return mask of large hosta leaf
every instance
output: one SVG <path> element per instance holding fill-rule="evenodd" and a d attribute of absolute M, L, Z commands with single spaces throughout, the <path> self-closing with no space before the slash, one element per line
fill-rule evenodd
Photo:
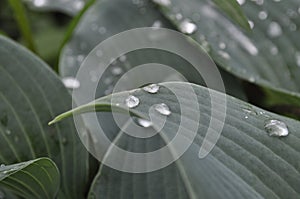
<path fill-rule="evenodd" d="M 299 130 L 300 122 L 271 113 L 221 93 L 210 90 L 203 87 L 187 83 L 162 83 L 157 94 L 150 94 L 141 89 L 114 94 L 112 102 L 111 96 L 105 97 L 61 115 L 54 121 L 58 121 L 68 116 L 93 110 L 106 111 L 116 107 L 118 111 L 128 110 L 125 100 L 130 94 L 139 98 L 140 104 L 136 107 L 129 110 L 132 114 L 145 119 L 149 119 L 150 108 L 156 103 L 164 103 L 170 108 L 171 114 L 167 116 L 162 116 L 156 111 L 152 121 L 154 128 L 159 127 L 162 119 L 166 121 L 159 135 L 146 139 L 134 138 L 120 131 L 114 140 L 114 144 L 128 151 L 141 152 L 153 151 L 173 139 L 179 128 L 184 129 L 181 135 L 183 139 L 192 139 L 193 132 L 190 127 L 199 122 L 198 131 L 193 143 L 180 159 L 162 170 L 141 174 L 132 174 L 114 170 L 102 165 L 92 187 L 90 194 L 90 198 L 122 198 L 233 198 L 300 198 L 300 135 Z M 227 98 L 227 107 L 225 124 L 220 138 L 211 153 L 203 159 L 198 158 L 199 149 L 211 119 L 215 119 L 221 122 L 222 104 L 211 110 L 211 96 L 221 99 Z M 290 134 L 286 137 L 271 137 L 266 129 L 266 124 L 271 120 L 276 120 L 285 123 Z M 197 120 L 199 112 L 196 107 L 191 107 L 195 102 L 190 91 L 190 85 L 195 92 L 200 110 L 200 120 Z M 105 157 L 114 160 L 116 151 L 110 149 Z M 126 155 L 122 161 L 125 167 L 128 163 Z M 175 145 L 168 145 L 171 151 L 176 151 Z M 147 133 L 141 130 L 140 134 Z M 212 126 L 213 130 L 217 126 Z"/>
<path fill-rule="evenodd" d="M 0 186 L 4 186 L 6 188 L 11 190 L 18 195 L 24 198 L 40 199 L 42 198 L 53 199 L 55 198 L 59 188 L 60 177 L 59 172 L 54 162 L 47 158 L 42 158 L 38 159 L 11 165 L 1 165 L 0 170 Z"/>
<path fill-rule="evenodd" d="M 243 10 L 253 26 L 253 30 L 249 32 L 243 30 L 236 26 L 229 20 L 214 6 L 206 0 L 189 0 L 185 1 L 177 0 L 172 0 L 172 4 L 162 9 L 162 13 L 170 19 L 179 27 L 183 19 L 188 19 L 197 25 L 197 31 L 191 36 L 198 41 L 205 44 L 209 43 L 213 59 L 219 63 L 223 68 L 239 77 L 264 87 L 269 88 L 283 94 L 287 94 L 295 98 L 289 102 L 299 105 L 300 80 L 297 78 L 300 74 L 300 58 L 299 54 L 300 48 L 300 43 L 298 42 L 300 21 L 299 12 L 299 3 L 297 0 L 275 1 L 241 1 Z M 288 98 L 282 98 L 281 103 L 287 103 Z M 177 15 L 183 15 L 182 19 L 178 21 Z"/>
<path fill-rule="evenodd" d="M 59 194 L 63 198 L 83 198 L 89 182 L 89 177 L 92 166 L 88 153 L 82 144 L 76 133 L 74 125 L 71 121 L 67 121 L 61 124 L 50 127 L 47 124 L 48 120 L 56 114 L 62 111 L 67 110 L 71 107 L 71 97 L 59 79 L 42 61 L 22 47 L 3 37 L 0 37 L 0 138 L 0 162 L 4 164 L 11 164 L 31 160 L 40 157 L 49 157 L 56 163 L 61 173 L 61 189 Z"/>

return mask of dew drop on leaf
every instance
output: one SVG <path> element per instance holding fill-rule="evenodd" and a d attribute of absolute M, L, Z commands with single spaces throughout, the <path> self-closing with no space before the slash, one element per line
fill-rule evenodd
<path fill-rule="evenodd" d="M 183 33 L 186 34 L 190 34 L 188 35 L 195 33 L 197 29 L 197 25 L 192 22 L 188 19 L 186 19 L 182 21 L 179 26 L 179 30 Z"/>
<path fill-rule="evenodd" d="M 268 34 L 269 36 L 274 38 L 280 36 L 282 33 L 282 29 L 280 25 L 276 22 L 271 22 L 268 28 Z"/>
<path fill-rule="evenodd" d="M 169 108 L 165 103 L 160 103 L 162 104 L 156 104 L 154 107 L 156 111 L 163 115 L 166 115 L 167 116 L 171 114 L 171 112 Z"/>
<path fill-rule="evenodd" d="M 64 77 L 62 80 L 62 81 L 66 88 L 72 89 L 76 89 L 80 87 L 80 82 L 76 79 L 72 77 Z"/>
<path fill-rule="evenodd" d="M 151 121 L 139 118 L 137 118 L 137 121 L 138 125 L 142 126 L 143 127 L 147 128 L 151 126 L 152 126 L 152 122 Z"/>
<path fill-rule="evenodd" d="M 266 122 L 264 127 L 267 132 L 269 135 L 270 136 L 283 137 L 288 135 L 289 133 L 287 126 L 284 122 L 278 120 L 272 119 Z"/>
<path fill-rule="evenodd" d="M 258 16 L 260 20 L 264 20 L 267 19 L 268 15 L 266 11 L 260 11 L 258 15 Z"/>
<path fill-rule="evenodd" d="M 140 101 L 139 100 L 138 98 L 132 95 L 131 95 L 127 97 L 125 101 L 127 107 L 130 108 L 134 108 L 138 106 Z"/>
<path fill-rule="evenodd" d="M 155 84 L 151 84 L 145 87 L 143 87 L 143 90 L 149 93 L 154 94 L 158 92 L 160 87 L 158 86 L 160 85 Z"/>

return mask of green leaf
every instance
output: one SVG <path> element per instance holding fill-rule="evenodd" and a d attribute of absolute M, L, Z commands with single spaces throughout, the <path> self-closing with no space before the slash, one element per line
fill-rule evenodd
<path fill-rule="evenodd" d="M 197 31 L 191 36 L 201 44 L 205 45 L 209 44 L 210 54 L 215 61 L 226 70 L 238 77 L 267 89 L 271 89 L 275 94 L 279 92 L 283 102 L 284 101 L 294 97 L 294 100 L 285 102 L 300 105 L 300 79 L 296 77 L 300 75 L 299 53 L 300 47 L 298 40 L 298 30 L 300 20 L 298 12 L 299 4 L 297 0 L 279 1 L 251 1 L 246 1 L 242 6 L 243 11 L 252 22 L 254 26 L 252 32 L 246 32 L 237 27 L 227 19 L 213 6 L 205 1 L 191 0 L 184 1 L 178 0 L 173 0 L 171 5 L 167 8 L 160 11 L 167 17 L 179 28 L 181 21 L 173 17 L 179 12 L 185 18 L 191 19 L 197 26 Z"/>
<path fill-rule="evenodd" d="M 25 10 L 25 9 L 21 1 L 22 0 L 10 0 L 8 1 L 13 11 L 16 21 L 18 25 L 23 38 L 25 41 L 27 47 L 34 52 L 36 52 L 35 47 L 32 36 L 30 24 L 29 24 Z"/>
<path fill-rule="evenodd" d="M 91 162 L 90 156 L 82 144 L 76 133 L 75 126 L 71 120 L 65 122 L 61 124 L 50 127 L 47 124 L 50 118 L 59 113 L 71 108 L 71 98 L 68 92 L 57 76 L 45 63 L 22 47 L 4 37 L 0 36 L 0 140 L 0 162 L 7 164 L 11 164 L 17 162 L 22 162 L 40 157 L 49 157 L 56 163 L 61 173 L 61 189 L 59 195 L 63 198 L 84 198 L 86 190 L 89 186 L 89 177 L 93 170 L 96 162 Z"/>
<path fill-rule="evenodd" d="M 160 148 L 174 138 L 180 126 L 184 139 L 192 139 L 193 143 L 185 153 L 174 163 L 160 170 L 149 173 L 139 174 L 132 174 L 115 170 L 102 165 L 90 191 L 89 198 L 117 198 L 121 196 L 125 198 L 209 198 L 298 198 L 300 194 L 300 131 L 300 122 L 271 113 L 229 96 L 197 85 L 186 83 L 171 83 L 160 83 L 160 89 L 157 94 L 150 94 L 141 89 L 114 94 L 112 102 L 112 96 L 103 97 L 89 104 L 84 105 L 58 116 L 54 121 L 58 121 L 74 114 L 84 113 L 95 110 L 100 111 L 108 111 L 112 108 L 118 108 L 118 112 L 128 110 L 125 100 L 129 95 L 133 95 L 140 99 L 140 104 L 136 107 L 129 110 L 134 115 L 149 120 L 150 108 L 159 103 L 164 103 L 170 108 L 171 114 L 165 118 L 156 111 L 152 117 L 153 129 L 160 127 L 161 121 L 166 120 L 162 129 L 158 135 L 147 139 L 134 138 L 121 131 L 115 137 L 113 143 L 127 151 L 141 152 L 150 151 Z M 197 157 L 211 120 L 220 122 L 211 129 L 217 130 L 217 126 L 223 121 L 220 115 L 224 114 L 222 104 L 225 97 L 227 106 L 225 123 L 220 137 L 210 154 L 202 160 Z M 271 119 L 285 122 L 290 134 L 286 137 L 270 137 L 265 128 L 266 123 Z M 191 127 L 197 122 L 199 125 L 196 137 L 193 139 Z M 212 96 L 220 101 L 219 106 L 212 109 L 211 102 Z M 108 150 L 105 158 L 114 157 L 114 150 Z M 198 101 L 194 101 L 190 86 L 194 92 Z M 200 111 L 193 107 L 194 102 L 198 104 Z M 173 145 L 169 145 L 170 152 L 174 150 L 177 152 Z M 122 160 L 125 166 L 127 156 Z M 139 131 L 140 134 L 146 133 L 146 131 Z"/>
<path fill-rule="evenodd" d="M 0 186 L 5 187 L 21 197 L 26 198 L 38 199 L 43 198 L 54 199 L 58 191 L 60 182 L 60 175 L 58 170 L 54 162 L 47 158 L 38 159 L 11 165 L 2 165 L 0 168 Z"/>

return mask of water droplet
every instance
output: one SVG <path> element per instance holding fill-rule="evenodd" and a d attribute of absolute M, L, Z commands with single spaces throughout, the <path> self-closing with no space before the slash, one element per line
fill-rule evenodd
<path fill-rule="evenodd" d="M 287 136 L 289 133 L 287 126 L 284 122 L 278 120 L 272 119 L 273 120 L 268 120 L 265 124 L 265 129 L 270 136 L 276 136 L 278 137 Z"/>
<path fill-rule="evenodd" d="M 177 13 L 175 16 L 175 17 L 177 20 L 181 20 L 183 17 L 184 16 L 180 13 Z"/>
<path fill-rule="evenodd" d="M 170 6 L 171 4 L 171 0 L 153 0 L 153 2 L 158 4 L 162 6 Z"/>
<path fill-rule="evenodd" d="M 104 54 L 103 53 L 100 49 L 96 51 L 96 56 L 100 57 Z"/>
<path fill-rule="evenodd" d="M 246 116 L 245 115 L 245 119 L 248 119 L 250 117 Z"/>
<path fill-rule="evenodd" d="M 104 83 L 107 85 L 111 84 L 113 81 L 113 79 L 109 77 L 108 77 L 104 79 Z"/>
<path fill-rule="evenodd" d="M 74 1 L 73 7 L 77 10 L 81 10 L 84 6 L 84 2 L 82 1 L 76 1 L 75 3 Z"/>
<path fill-rule="evenodd" d="M 255 83 L 255 77 L 251 76 L 249 79 L 249 81 L 253 83 L 254 81 Z"/>
<path fill-rule="evenodd" d="M 187 34 L 192 34 L 196 32 L 197 28 L 196 24 L 195 24 L 188 19 L 186 19 L 182 21 L 179 26 L 179 29 L 182 33 Z"/>
<path fill-rule="evenodd" d="M 125 55 L 123 55 L 119 57 L 119 59 L 121 62 L 125 62 L 127 58 Z"/>
<path fill-rule="evenodd" d="M 1 167 L 5 167 L 5 164 L 1 164 L 0 167 L 1 169 Z"/>
<path fill-rule="evenodd" d="M 5 131 L 7 135 L 11 135 L 11 131 L 7 129 L 6 131 Z"/>
<path fill-rule="evenodd" d="M 85 57 L 84 55 L 79 55 L 77 56 L 77 60 L 79 63 L 83 62 L 83 61 Z"/>
<path fill-rule="evenodd" d="M 111 71 L 113 75 L 117 76 L 122 74 L 123 72 L 122 68 L 120 67 L 113 67 Z"/>
<path fill-rule="evenodd" d="M 151 121 L 139 118 L 137 118 L 137 123 L 141 126 L 146 128 L 150 128 L 148 127 L 152 126 L 152 122 Z"/>
<path fill-rule="evenodd" d="M 254 22 L 250 20 L 248 20 L 248 22 L 250 26 L 251 29 L 255 28 L 254 27 Z"/>
<path fill-rule="evenodd" d="M 219 48 L 223 50 L 226 48 L 226 44 L 224 42 L 220 42 L 219 44 Z"/>
<path fill-rule="evenodd" d="M 237 0 L 237 2 L 241 5 L 242 5 L 247 1 L 245 0 Z"/>
<path fill-rule="evenodd" d="M 165 103 L 160 103 L 162 104 L 156 104 L 154 107 L 156 111 L 163 115 L 166 115 L 167 116 L 171 114 L 171 112 L 169 108 Z"/>
<path fill-rule="evenodd" d="M 46 0 L 34 0 L 34 3 L 33 1 L 34 6 L 39 7 L 41 7 L 45 5 L 46 4 Z"/>
<path fill-rule="evenodd" d="M 132 95 L 131 95 L 127 97 L 125 101 L 127 107 L 132 108 L 137 107 L 138 106 L 140 101 L 139 100 L 138 98 Z"/>
<path fill-rule="evenodd" d="M 225 59 L 227 59 L 227 60 L 231 58 L 230 56 L 227 52 L 220 50 L 219 52 L 218 50 L 218 54 Z"/>
<path fill-rule="evenodd" d="M 264 0 L 256 0 L 256 4 L 259 5 L 263 5 L 264 4 Z"/>
<path fill-rule="evenodd" d="M 260 11 L 258 15 L 259 19 L 263 20 L 267 19 L 268 15 L 266 11 Z"/>
<path fill-rule="evenodd" d="M 270 52 L 272 55 L 277 55 L 278 53 L 278 48 L 276 46 L 272 46 L 274 47 L 271 47 Z"/>
<path fill-rule="evenodd" d="M 300 51 L 298 52 L 296 52 L 295 55 L 296 63 L 299 68 L 300 66 Z"/>
<path fill-rule="evenodd" d="M 155 84 L 151 84 L 145 87 L 143 87 L 143 90 L 149 93 L 154 94 L 158 92 L 160 87 L 158 86 L 160 85 Z"/>
<path fill-rule="evenodd" d="M 282 33 L 282 29 L 280 25 L 276 22 L 271 22 L 268 28 L 268 32 L 269 36 L 274 38 L 280 36 Z"/>
<path fill-rule="evenodd" d="M 62 80 L 62 81 L 66 88 L 72 89 L 76 89 L 80 87 L 80 82 L 76 79 L 72 77 L 64 77 Z"/>
<path fill-rule="evenodd" d="M 105 27 L 100 27 L 98 30 L 99 33 L 101 34 L 105 34 L 107 31 Z"/>

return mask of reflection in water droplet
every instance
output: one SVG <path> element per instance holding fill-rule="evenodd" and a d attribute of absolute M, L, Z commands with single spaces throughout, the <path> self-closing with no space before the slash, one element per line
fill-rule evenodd
<path fill-rule="evenodd" d="M 276 22 L 271 22 L 268 28 L 268 34 L 269 36 L 275 38 L 273 37 L 277 37 L 281 35 L 282 33 L 282 29 L 280 25 Z"/>
<path fill-rule="evenodd" d="M 127 97 L 125 101 L 127 107 L 129 108 L 133 108 L 138 106 L 140 101 L 139 100 L 138 98 L 132 95 L 131 95 Z"/>
<path fill-rule="evenodd" d="M 296 63 L 299 68 L 300 66 L 300 51 L 295 53 Z"/>
<path fill-rule="evenodd" d="M 80 82 L 76 79 L 72 77 L 64 77 L 62 80 L 62 81 L 66 88 L 71 89 L 76 89 L 80 87 Z"/>
<path fill-rule="evenodd" d="M 158 104 L 154 105 L 155 110 L 160 113 L 160 114 L 165 115 L 167 116 L 171 114 L 171 112 L 169 108 L 165 103 L 160 103 L 162 104 Z"/>
<path fill-rule="evenodd" d="M 267 19 L 268 15 L 266 11 L 260 11 L 258 15 L 259 19 L 263 20 Z"/>
<path fill-rule="evenodd" d="M 287 136 L 289 133 L 287 126 L 284 122 L 278 120 L 272 119 L 273 120 L 268 120 L 265 124 L 265 129 L 270 136 L 276 136 L 278 137 Z"/>
<path fill-rule="evenodd" d="M 182 33 L 187 34 L 192 34 L 196 32 L 197 28 L 196 24 L 195 24 L 188 19 L 186 19 L 182 21 L 179 26 L 179 29 Z"/>
<path fill-rule="evenodd" d="M 149 93 L 154 94 L 158 92 L 160 87 L 158 86 L 160 85 L 155 84 L 151 84 L 145 87 L 143 87 L 143 90 Z"/>
<path fill-rule="evenodd" d="M 152 1 L 162 6 L 167 6 L 171 5 L 171 0 L 154 0 Z"/>
<path fill-rule="evenodd" d="M 245 0 L 237 0 L 237 2 L 241 5 L 243 5 L 245 2 Z"/>
<path fill-rule="evenodd" d="M 151 126 L 152 126 L 152 122 L 151 121 L 139 118 L 137 118 L 137 123 L 141 126 L 147 128 Z"/>

